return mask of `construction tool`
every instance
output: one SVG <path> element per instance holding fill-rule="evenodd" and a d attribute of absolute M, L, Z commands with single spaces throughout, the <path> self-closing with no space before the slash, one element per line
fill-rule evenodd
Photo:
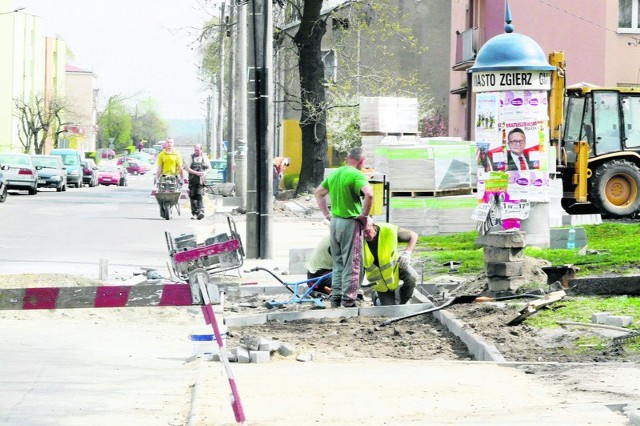
<path fill-rule="evenodd" d="M 637 340 L 640 340 L 640 332 L 636 331 L 623 336 L 615 337 L 612 339 L 614 344 L 619 345 Z"/>
<path fill-rule="evenodd" d="M 261 267 L 255 267 L 249 271 L 254 272 L 260 270 L 264 271 L 268 273 L 289 290 L 292 294 L 290 299 L 286 301 L 274 301 L 266 302 L 266 306 L 270 309 L 282 305 L 295 303 L 308 302 L 314 303 L 317 308 L 325 308 L 322 299 L 319 297 L 311 297 L 310 294 L 315 291 L 318 284 L 323 280 L 330 280 L 332 273 L 330 272 L 320 277 L 312 278 L 292 283 L 288 283 L 281 280 L 278 276 L 268 269 Z M 301 296 L 299 293 L 299 285 L 307 284 L 308 288 Z"/>
<path fill-rule="evenodd" d="M 456 304 L 471 303 L 475 301 L 480 295 L 463 295 L 461 296 L 451 297 L 438 306 L 414 313 L 399 317 L 389 319 L 381 323 L 380 326 L 384 326 L 406 319 L 437 311 Z"/>

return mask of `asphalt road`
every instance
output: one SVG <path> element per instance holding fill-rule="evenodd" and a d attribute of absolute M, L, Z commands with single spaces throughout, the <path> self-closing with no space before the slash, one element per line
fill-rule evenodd
<path fill-rule="evenodd" d="M 168 221 L 160 217 L 158 204 L 151 192 L 153 188 L 153 175 L 147 174 L 142 176 L 129 176 L 129 187 L 108 186 L 69 188 L 64 192 L 58 193 L 51 189 L 41 189 L 37 195 L 31 196 L 24 192 L 11 191 L 5 203 L 0 204 L 0 271 L 4 273 L 45 272 L 71 272 L 91 278 L 98 278 L 101 258 L 108 261 L 108 279 L 126 278 L 144 267 L 162 268 L 165 272 L 168 255 L 165 237 L 165 230 L 174 236 L 184 233 L 194 233 L 204 240 L 213 230 L 212 221 L 207 219 L 200 221 L 191 220 L 188 198 L 180 200 L 182 214 Z"/>

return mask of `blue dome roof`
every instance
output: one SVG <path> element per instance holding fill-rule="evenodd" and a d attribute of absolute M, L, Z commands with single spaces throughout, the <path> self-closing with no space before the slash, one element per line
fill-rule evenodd
<path fill-rule="evenodd" d="M 516 33 L 503 33 L 492 38 L 483 45 L 477 55 L 474 66 L 469 69 L 468 72 L 494 71 L 509 70 L 555 70 L 555 68 L 548 63 L 546 56 L 539 45 L 531 38 L 522 34 Z"/>

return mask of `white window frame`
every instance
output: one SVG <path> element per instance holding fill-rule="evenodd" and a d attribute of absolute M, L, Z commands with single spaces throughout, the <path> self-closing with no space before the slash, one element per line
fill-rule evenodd
<path fill-rule="evenodd" d="M 631 28 L 624 28 L 618 27 L 618 33 L 640 33 L 640 29 L 638 25 L 639 21 L 640 7 L 640 0 L 631 0 L 632 3 L 631 8 L 632 12 L 631 21 Z M 619 15 L 620 13 L 620 2 L 618 2 Z"/>

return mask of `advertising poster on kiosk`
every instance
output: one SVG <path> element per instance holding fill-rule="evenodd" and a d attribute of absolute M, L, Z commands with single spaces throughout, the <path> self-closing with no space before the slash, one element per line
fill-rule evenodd
<path fill-rule="evenodd" d="M 476 97 L 476 148 L 478 196 L 482 203 L 497 205 L 497 215 L 501 218 L 504 229 L 519 228 L 520 220 L 528 218 L 529 202 L 549 202 L 548 158 L 549 140 L 547 92 L 543 90 L 506 90 L 506 91 L 478 93 Z M 489 210 L 486 205 L 479 210 Z"/>

